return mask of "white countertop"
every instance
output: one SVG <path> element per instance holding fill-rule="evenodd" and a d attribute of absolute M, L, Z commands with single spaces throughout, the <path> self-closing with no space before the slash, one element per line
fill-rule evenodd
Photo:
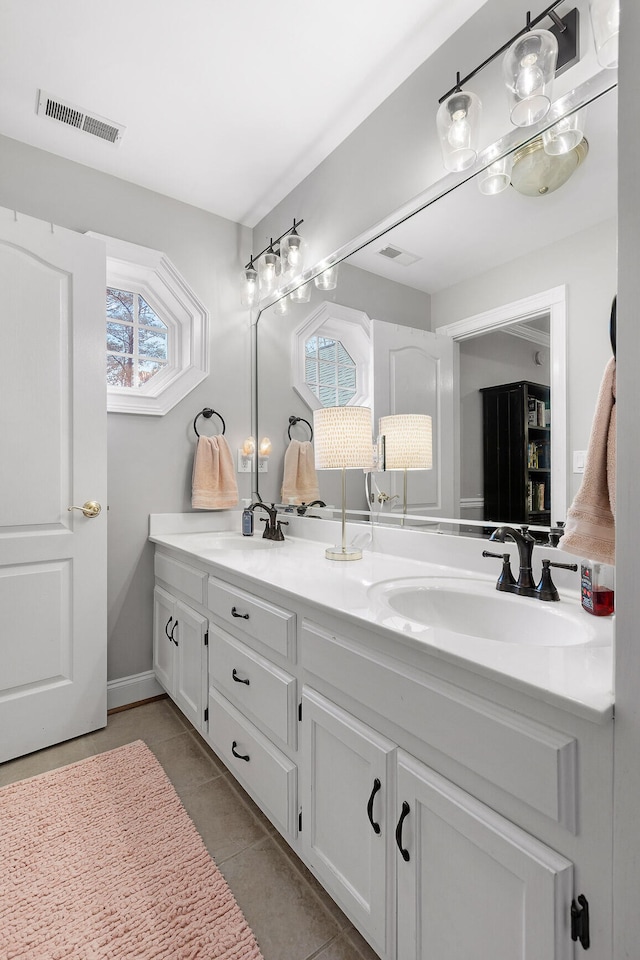
<path fill-rule="evenodd" d="M 473 559 L 482 552 L 483 541 L 461 544 L 460 539 L 421 533 L 417 538 L 393 538 L 384 547 L 398 550 L 397 543 L 411 543 L 410 554 L 430 540 L 428 551 L 456 561 L 455 565 L 417 559 L 365 547 L 361 561 L 337 562 L 325 559 L 323 547 L 335 545 L 329 540 L 311 540 L 288 536 L 284 542 L 276 543 L 246 538 L 234 531 L 162 532 L 172 527 L 172 523 L 151 521 L 151 541 L 213 567 L 218 574 L 229 571 L 308 603 L 325 612 L 342 615 L 356 623 L 476 673 L 512 687 L 551 704 L 599 723 L 613 716 L 613 618 L 594 618 L 582 610 L 575 587 L 571 590 L 562 590 L 560 603 L 544 603 L 550 615 L 570 615 L 583 623 L 590 637 L 588 643 L 565 646 L 528 645 L 484 639 L 421 624 L 393 612 L 375 599 L 374 585 L 397 578 L 434 577 L 471 577 L 495 583 L 499 569 L 492 568 L 491 576 L 463 564 L 465 552 Z M 524 618 L 531 606 L 542 607 L 539 600 L 497 594 L 497 599 L 520 604 Z M 332 536 L 337 525 L 317 520 L 314 536 Z M 197 515 L 190 527 L 204 526 L 204 517 Z M 189 529 L 189 524 L 173 524 L 173 529 Z M 376 549 L 384 538 L 374 534 Z M 301 524 L 290 524 L 295 533 Z M 368 536 L 359 529 L 361 539 Z"/>

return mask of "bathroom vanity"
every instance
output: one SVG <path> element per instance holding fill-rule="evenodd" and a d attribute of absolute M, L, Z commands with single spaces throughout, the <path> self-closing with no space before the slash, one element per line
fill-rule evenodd
<path fill-rule="evenodd" d="M 557 576 L 562 600 L 553 604 L 498 594 L 482 553 L 483 541 L 412 531 L 357 529 L 365 557 L 355 563 L 332 563 L 323 556 L 337 526 L 331 521 L 293 518 L 284 544 L 240 536 L 237 517 L 161 515 L 151 518 L 151 538 L 155 545 L 154 669 L 158 680 L 381 958 L 457 960 L 469 956 L 499 960 L 568 960 L 582 954 L 588 942 L 597 960 L 611 960 L 612 622 L 586 616 L 579 606 L 577 578 L 563 571 Z M 535 547 L 534 566 L 550 551 Z M 236 520 L 235 530 L 210 529 Z M 588 936 L 583 898 L 590 910 Z"/>

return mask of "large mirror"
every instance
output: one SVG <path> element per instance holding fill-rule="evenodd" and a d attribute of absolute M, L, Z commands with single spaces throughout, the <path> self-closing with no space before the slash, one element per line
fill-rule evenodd
<path fill-rule="evenodd" d="M 380 519 L 404 512 L 415 523 L 432 523 L 447 518 L 464 521 L 459 529 L 479 530 L 484 522 L 525 522 L 546 527 L 562 520 L 580 481 L 581 452 L 586 449 L 599 384 L 610 353 L 609 313 L 616 286 L 617 100 L 615 87 L 587 104 L 582 147 L 572 156 L 573 172 L 557 190 L 538 174 L 545 152 L 534 142 L 515 152 L 511 184 L 502 193 L 488 194 L 480 191 L 480 173 L 370 242 L 352 245 L 356 251 L 340 263 L 336 287 L 324 290 L 309 282 L 306 303 L 284 298 L 261 313 L 257 327 L 256 379 L 257 433 L 272 440 L 268 471 L 257 475 L 262 500 L 288 503 L 283 484 L 284 454 L 291 440 L 309 441 L 314 407 L 351 403 L 373 407 L 374 434 L 381 416 L 424 413 L 432 417 L 431 469 L 377 472 L 347 471 L 347 507 L 371 512 Z M 317 472 L 319 498 L 331 505 L 341 503 L 340 476 L 336 471 Z M 520 489 L 510 501 L 515 468 Z"/>

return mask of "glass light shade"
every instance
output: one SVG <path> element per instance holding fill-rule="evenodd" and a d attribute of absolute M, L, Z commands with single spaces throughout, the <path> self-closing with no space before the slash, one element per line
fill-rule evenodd
<path fill-rule="evenodd" d="M 558 44 L 554 35 L 548 30 L 532 30 L 514 41 L 503 59 L 503 75 L 508 94 L 511 121 L 515 126 L 524 127 L 534 124 L 544 118 L 550 107 L 558 53 Z"/>
<path fill-rule="evenodd" d="M 547 130 L 543 132 L 542 137 L 545 152 L 550 155 L 560 155 L 568 153 L 576 147 L 583 139 L 586 117 L 586 108 L 563 118 Z"/>
<path fill-rule="evenodd" d="M 313 420 L 315 463 L 316 469 L 360 469 L 372 466 L 372 413 L 370 408 L 357 406 L 343 406 L 322 408 L 314 411 Z"/>
<path fill-rule="evenodd" d="M 295 303 L 305 303 L 310 301 L 312 292 L 311 283 L 307 282 L 293 290 L 290 295 L 290 300 Z"/>
<path fill-rule="evenodd" d="M 292 276 L 299 274 L 304 269 L 304 262 L 307 244 L 295 231 L 284 237 L 280 243 L 280 254 L 282 265 L 282 273 Z"/>
<path fill-rule="evenodd" d="M 495 195 L 503 191 L 510 185 L 511 179 L 511 171 L 513 163 L 513 157 L 511 154 L 498 160 L 491 164 L 483 171 L 478 175 L 478 187 L 481 193 L 487 195 Z"/>
<path fill-rule="evenodd" d="M 275 315 L 282 316 L 287 315 L 289 311 L 289 297 L 285 296 L 278 300 L 274 307 L 274 311 Z"/>
<path fill-rule="evenodd" d="M 314 282 L 317 288 L 323 291 L 328 291 L 333 290 L 337 287 L 338 275 L 338 264 L 327 267 L 322 273 L 315 277 Z"/>
<path fill-rule="evenodd" d="M 590 0 L 590 15 L 598 63 L 605 68 L 618 68 L 618 45 L 620 10 L 619 0 Z"/>
<path fill-rule="evenodd" d="M 259 447 L 259 457 L 267 457 L 271 454 L 272 448 L 272 443 L 268 437 L 264 437 L 260 440 Z"/>
<path fill-rule="evenodd" d="M 258 260 L 257 266 L 258 270 L 260 289 L 263 294 L 271 292 L 275 287 L 281 272 L 281 257 L 270 247 Z"/>
<path fill-rule="evenodd" d="M 444 167 L 448 170 L 454 172 L 462 171 L 472 165 L 477 158 L 481 109 L 481 101 L 474 93 L 463 91 L 455 91 L 439 107 L 436 118 L 436 123 L 442 151 Z"/>
<path fill-rule="evenodd" d="M 432 469 L 432 419 L 430 415 L 391 415 L 379 419 L 379 433 L 385 437 L 385 470 L 425 470 Z"/>
<path fill-rule="evenodd" d="M 255 439 L 253 436 L 249 436 L 244 441 L 241 449 L 243 456 L 252 456 L 255 452 Z"/>
<path fill-rule="evenodd" d="M 243 270 L 242 277 L 241 305 L 246 306 L 253 306 L 258 302 L 259 296 L 259 286 L 258 273 L 253 264 L 252 260 L 250 265 Z"/>

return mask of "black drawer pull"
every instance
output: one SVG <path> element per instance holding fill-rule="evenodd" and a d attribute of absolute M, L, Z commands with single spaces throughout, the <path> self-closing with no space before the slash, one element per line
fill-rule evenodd
<path fill-rule="evenodd" d="M 244 679 L 238 676 L 235 668 L 233 668 L 232 673 L 232 677 L 235 682 L 246 684 L 247 686 L 250 685 L 250 681 L 248 678 Z"/>
<path fill-rule="evenodd" d="M 233 617 L 240 618 L 248 620 L 249 618 L 249 614 L 247 613 L 242 614 L 237 612 L 236 606 L 232 607 L 231 613 Z"/>
<path fill-rule="evenodd" d="M 368 818 L 375 834 L 378 835 L 381 833 L 381 828 L 379 824 L 373 820 L 373 807 L 375 795 L 381 788 L 381 781 L 376 777 L 373 784 L 373 788 L 370 795 L 367 806 L 367 812 Z"/>
<path fill-rule="evenodd" d="M 171 632 L 169 639 L 177 646 L 179 645 L 178 641 L 174 638 L 174 633 L 176 629 L 178 626 L 178 621 L 176 620 L 172 629 Z"/>
<path fill-rule="evenodd" d="M 396 843 L 404 860 L 407 862 L 410 860 L 410 855 L 408 850 L 403 847 L 402 842 L 402 834 L 403 822 L 410 811 L 410 807 L 408 801 L 403 801 L 401 814 L 396 827 L 395 835 Z"/>
<path fill-rule="evenodd" d="M 168 640 L 171 641 L 171 637 L 169 633 L 168 628 L 171 623 L 173 619 L 172 615 L 167 622 L 165 626 L 165 633 L 167 637 Z"/>
<path fill-rule="evenodd" d="M 234 740 L 232 744 L 232 752 L 233 756 L 244 761 L 249 762 L 250 760 L 250 755 L 245 755 L 239 754 L 236 750 L 237 742 Z"/>

